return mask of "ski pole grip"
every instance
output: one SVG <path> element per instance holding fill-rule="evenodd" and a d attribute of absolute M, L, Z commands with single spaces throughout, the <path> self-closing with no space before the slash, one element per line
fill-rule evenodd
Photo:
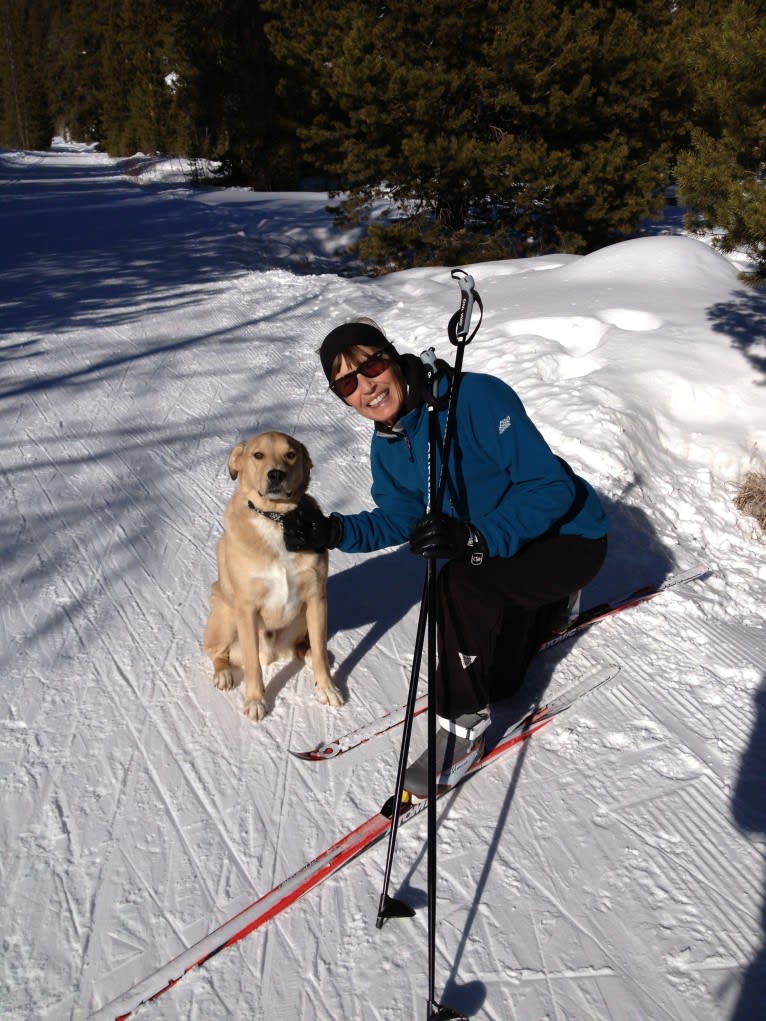
<path fill-rule="evenodd" d="M 434 348 L 432 347 L 422 350 L 420 357 L 423 364 L 430 368 L 432 372 L 436 372 L 436 357 Z"/>
<path fill-rule="evenodd" d="M 427 381 L 431 386 L 431 396 L 432 400 L 436 396 L 437 386 L 437 380 L 436 357 L 435 349 L 432 347 L 422 351 L 420 355 L 421 361 L 425 367 L 426 371 Z"/>
<path fill-rule="evenodd" d="M 451 342 L 455 345 L 461 342 L 465 343 L 470 329 L 470 324 L 474 301 L 476 297 L 475 286 L 473 277 L 461 269 L 451 270 L 451 276 L 458 281 L 461 292 L 461 300 L 459 309 L 450 322 L 448 331 Z"/>

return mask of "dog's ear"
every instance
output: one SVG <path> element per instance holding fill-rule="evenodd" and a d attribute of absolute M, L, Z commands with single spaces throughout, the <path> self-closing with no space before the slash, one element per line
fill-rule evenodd
<path fill-rule="evenodd" d="M 308 451 L 304 444 L 300 443 L 299 446 L 300 446 L 303 462 L 306 470 L 307 476 L 310 472 L 313 467 L 314 467 Z"/>
<path fill-rule="evenodd" d="M 308 488 L 310 482 L 311 470 L 314 467 L 308 451 L 304 444 L 297 441 L 300 449 L 303 468 L 304 480 L 303 478 L 304 489 Z"/>
<path fill-rule="evenodd" d="M 242 468 L 242 459 L 245 447 L 245 443 L 241 442 L 231 450 L 228 461 L 228 469 L 231 479 L 236 480 Z"/>

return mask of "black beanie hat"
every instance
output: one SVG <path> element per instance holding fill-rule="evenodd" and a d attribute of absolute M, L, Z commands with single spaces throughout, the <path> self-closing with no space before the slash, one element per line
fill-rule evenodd
<path fill-rule="evenodd" d="M 363 322 L 350 322 L 341 325 L 332 330 L 325 338 L 319 350 L 320 360 L 328 382 L 331 382 L 331 373 L 333 361 L 338 354 L 356 345 L 362 345 L 378 350 L 385 350 L 394 360 L 398 360 L 398 353 L 379 328 L 371 323 Z"/>

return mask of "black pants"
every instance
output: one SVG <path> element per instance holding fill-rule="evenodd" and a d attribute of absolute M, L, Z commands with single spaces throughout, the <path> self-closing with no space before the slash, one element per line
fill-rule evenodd
<path fill-rule="evenodd" d="M 438 715 L 453 719 L 512 694 L 521 686 L 529 663 L 548 632 L 552 606 L 593 579 L 605 561 L 607 538 L 593 540 L 572 536 L 554 536 L 533 541 L 511 558 L 485 558 L 481 565 L 453 561 L 444 566 L 438 576 L 437 642 L 438 662 L 435 684 L 435 704 Z"/>

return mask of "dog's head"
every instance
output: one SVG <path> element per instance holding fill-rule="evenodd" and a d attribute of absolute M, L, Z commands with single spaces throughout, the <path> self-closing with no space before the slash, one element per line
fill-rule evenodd
<path fill-rule="evenodd" d="M 240 486 L 245 489 L 249 499 L 262 509 L 274 509 L 261 504 L 281 503 L 280 511 L 290 509 L 287 505 L 297 505 L 308 487 L 312 465 L 308 452 L 304 445 L 289 435 L 279 432 L 265 432 L 238 444 L 231 451 L 228 462 L 229 473 L 232 479 L 239 479 Z"/>

